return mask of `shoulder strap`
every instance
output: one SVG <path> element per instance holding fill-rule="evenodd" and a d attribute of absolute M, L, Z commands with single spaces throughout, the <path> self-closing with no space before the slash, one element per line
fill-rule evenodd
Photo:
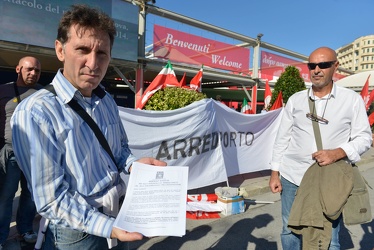
<path fill-rule="evenodd" d="M 21 101 L 19 91 L 17 86 L 17 82 L 13 82 L 14 89 L 17 100 L 18 105 Z"/>
<path fill-rule="evenodd" d="M 323 149 L 322 145 L 322 141 L 320 131 L 319 125 L 317 121 L 312 121 L 313 128 L 316 142 L 317 148 L 318 150 L 322 150 Z M 308 96 L 308 100 L 309 104 L 310 112 L 311 113 L 315 115 L 316 115 L 315 110 L 314 108 L 313 110 L 313 104 L 314 104 L 311 99 L 309 95 L 310 88 L 308 92 L 307 91 Z"/>
<path fill-rule="evenodd" d="M 96 123 L 81 106 L 75 99 L 73 99 L 67 104 L 88 124 L 95 134 L 97 138 L 101 145 L 109 155 L 116 166 L 118 167 L 116 163 L 115 159 L 108 143 L 105 137 L 100 129 Z M 46 85 L 45 89 L 51 92 L 55 95 L 56 95 L 55 89 L 54 89 L 53 85 Z"/>

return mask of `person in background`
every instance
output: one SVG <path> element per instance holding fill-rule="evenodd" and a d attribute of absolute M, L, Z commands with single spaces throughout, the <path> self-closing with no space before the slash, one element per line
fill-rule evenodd
<path fill-rule="evenodd" d="M 65 11 L 59 23 L 55 45 L 56 56 L 63 64 L 63 68 L 58 71 L 52 82 L 55 93 L 47 89 L 40 90 L 18 106 L 11 120 L 15 155 L 18 159 L 32 190 L 38 213 L 49 221 L 46 231 L 43 249 L 109 249 L 125 249 L 127 241 L 141 240 L 143 236 L 136 232 L 129 232 L 112 227 L 118 212 L 119 202 L 125 191 L 124 182 L 120 176 L 120 172 L 130 173 L 133 161 L 165 167 L 165 162 L 149 157 L 138 159 L 130 151 L 126 134 L 119 115 L 118 107 L 110 94 L 106 92 L 101 84 L 109 65 L 114 38 L 116 34 L 115 23 L 110 17 L 101 11 L 84 5 L 73 5 L 69 10 Z M 114 161 L 100 143 L 92 129 L 67 103 L 74 99 L 93 119 L 104 135 L 114 156 Z M 119 239 L 115 243 L 110 239 Z"/>
<path fill-rule="evenodd" d="M 38 82 L 41 72 L 41 65 L 38 59 L 30 56 L 27 56 L 20 59 L 16 69 L 18 76 L 16 82 L 12 82 L 0 85 L 0 146 L 1 150 L 0 155 L 0 243 L 0 250 L 7 239 L 12 216 L 13 200 L 20 184 L 21 190 L 16 217 L 16 226 L 18 232 L 27 243 L 35 243 L 37 235 L 33 230 L 33 221 L 36 213 L 36 209 L 30 193 L 27 187 L 27 183 L 25 177 L 17 163 L 16 159 L 13 152 L 10 122 L 11 117 L 17 105 L 24 99 L 42 87 Z"/>
<path fill-rule="evenodd" d="M 321 167 L 326 167 L 330 164 L 343 159 L 353 164 L 361 160 L 360 156 L 370 148 L 372 137 L 363 101 L 360 95 L 351 90 L 336 85 L 333 81 L 333 76 L 339 65 L 335 51 L 326 47 L 321 47 L 310 53 L 308 66 L 312 85 L 311 89 L 298 92 L 291 96 L 286 104 L 279 129 L 276 136 L 271 164 L 272 173 L 269 183 L 271 192 L 281 192 L 282 214 L 283 226 L 281 236 L 282 245 L 283 249 L 301 249 L 301 237 L 295 234 L 287 227 L 290 212 L 297 190 L 306 171 L 316 160 Z M 332 237 L 328 249 L 340 249 L 339 234 L 341 219 L 341 215 L 337 220 L 332 222 Z M 324 150 L 317 151 L 312 122 L 319 123 Z M 309 97 L 314 103 L 317 116 L 311 116 L 308 101 Z"/>

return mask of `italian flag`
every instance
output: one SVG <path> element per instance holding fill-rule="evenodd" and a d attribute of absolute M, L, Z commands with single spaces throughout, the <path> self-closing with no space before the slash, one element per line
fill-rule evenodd
<path fill-rule="evenodd" d="M 154 79 L 148 87 L 144 92 L 142 96 L 137 102 L 136 109 L 143 109 L 143 108 L 151 96 L 158 90 L 167 86 L 179 86 L 179 83 L 177 79 L 174 71 L 170 62 L 169 60 L 167 64 Z"/>
<path fill-rule="evenodd" d="M 247 100 L 246 99 L 245 97 L 242 104 L 241 113 L 247 114 L 251 114 L 252 113 L 251 108 L 248 104 Z"/>

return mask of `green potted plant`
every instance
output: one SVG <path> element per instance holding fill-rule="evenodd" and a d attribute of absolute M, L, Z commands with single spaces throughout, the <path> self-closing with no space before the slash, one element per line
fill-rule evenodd
<path fill-rule="evenodd" d="M 196 101 L 203 100 L 201 99 L 207 98 L 206 94 L 198 92 L 194 90 L 177 87 L 168 87 L 161 89 L 154 93 L 148 101 L 144 107 L 145 110 L 152 110 L 159 111 L 172 110 L 184 107 Z"/>
<path fill-rule="evenodd" d="M 274 103 L 277 98 L 280 91 L 282 92 L 283 102 L 286 103 L 291 95 L 306 88 L 304 80 L 300 75 L 299 71 L 296 67 L 292 66 L 287 66 L 276 82 L 274 86 L 274 89 L 272 93 L 271 105 Z"/>

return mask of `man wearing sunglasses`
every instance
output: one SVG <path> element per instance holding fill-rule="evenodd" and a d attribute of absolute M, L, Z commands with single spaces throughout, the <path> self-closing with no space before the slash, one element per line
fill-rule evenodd
<path fill-rule="evenodd" d="M 271 164 L 272 171 L 269 186 L 273 193 L 280 192 L 281 194 L 283 228 L 281 233 L 282 249 L 301 249 L 301 237 L 291 231 L 288 227 L 288 219 L 295 196 L 297 190 L 306 171 L 315 161 L 322 167 L 326 167 L 330 164 L 342 159 L 354 164 L 360 160 L 360 156 L 370 148 L 372 141 L 372 136 L 363 100 L 360 95 L 353 91 L 334 84 L 333 77 L 339 65 L 335 51 L 326 47 L 320 47 L 312 52 L 309 57 L 308 67 L 312 84 L 310 89 L 301 91 L 291 96 L 287 103 L 282 116 L 281 125 L 276 137 Z M 336 220 L 332 222 L 332 230 L 331 241 L 326 243 L 330 249 L 340 249 L 339 235 L 341 216 Z M 312 123 L 318 123 L 321 133 L 323 149 L 318 152 Z M 313 103 L 313 111 L 309 107 L 309 98 Z"/>

